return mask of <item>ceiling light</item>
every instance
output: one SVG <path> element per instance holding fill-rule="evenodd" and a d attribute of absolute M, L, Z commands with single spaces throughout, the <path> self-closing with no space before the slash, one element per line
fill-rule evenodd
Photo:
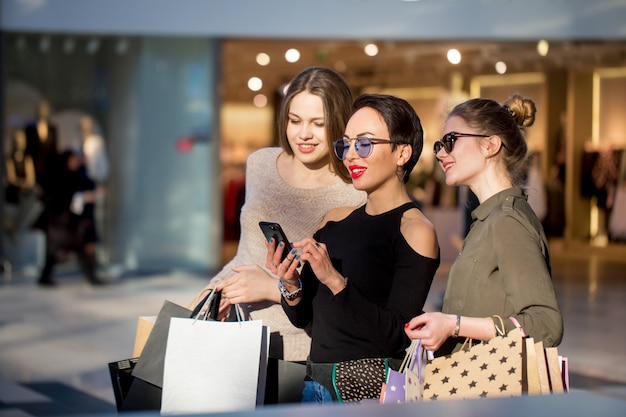
<path fill-rule="evenodd" d="M 267 66 L 270 62 L 270 56 L 266 53 L 258 53 L 256 57 L 256 62 L 261 66 Z"/>
<path fill-rule="evenodd" d="M 495 65 L 495 69 L 498 74 L 505 74 L 507 70 L 507 66 L 506 63 L 502 61 L 498 61 Z"/>
<path fill-rule="evenodd" d="M 287 50 L 285 54 L 285 58 L 287 62 L 293 63 L 297 62 L 300 58 L 300 52 L 296 49 L 292 49 Z"/>
<path fill-rule="evenodd" d="M 261 108 L 265 107 L 267 105 L 268 101 L 267 97 L 263 94 L 257 94 L 253 99 L 253 103 L 256 107 Z"/>
<path fill-rule="evenodd" d="M 262 80 L 260 78 L 256 77 L 251 77 L 248 81 L 248 88 L 252 91 L 258 91 L 262 88 L 263 84 Z"/>
<path fill-rule="evenodd" d="M 365 45 L 364 50 L 365 54 L 371 57 L 376 56 L 378 53 L 378 48 L 376 44 L 372 43 Z"/>
<path fill-rule="evenodd" d="M 447 53 L 447 58 L 449 62 L 455 65 L 460 63 L 461 61 L 461 53 L 456 49 L 449 49 Z"/>
<path fill-rule="evenodd" d="M 547 56 L 549 49 L 549 42 L 543 39 L 538 41 L 537 46 L 537 51 L 540 56 Z"/>

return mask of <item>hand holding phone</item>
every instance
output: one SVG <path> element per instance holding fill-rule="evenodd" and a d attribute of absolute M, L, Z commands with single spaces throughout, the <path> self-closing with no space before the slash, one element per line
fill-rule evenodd
<path fill-rule="evenodd" d="M 292 249 L 292 247 L 282 228 L 279 223 L 274 222 L 260 221 L 259 225 L 265 237 L 268 241 L 273 238 L 276 242 L 276 248 L 278 248 L 278 243 L 283 242 L 284 246 L 282 254 L 281 261 L 284 260 Z"/>

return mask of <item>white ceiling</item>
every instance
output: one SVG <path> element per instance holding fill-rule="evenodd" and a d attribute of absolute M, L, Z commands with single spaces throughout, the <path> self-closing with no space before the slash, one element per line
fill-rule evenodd
<path fill-rule="evenodd" d="M 445 40 L 450 39 L 475 39 L 526 40 L 541 37 L 552 39 L 626 39 L 626 0 L 425 0 L 413 1 L 391 0 L 317 0 L 313 2 L 298 0 L 105 0 L 1 0 L 0 5 L 0 28 L 9 31 L 24 31 L 142 35 L 205 36 L 225 38 L 341 39 Z"/>
<path fill-rule="evenodd" d="M 262 92 L 272 98 L 279 87 L 306 66 L 319 65 L 335 67 L 341 60 L 344 74 L 357 93 L 364 86 L 393 87 L 447 85 L 453 72 L 470 75 L 495 74 L 494 66 L 497 61 L 505 61 L 510 72 L 530 72 L 557 69 L 626 66 L 626 0 L 423 0 L 413 1 L 391 0 L 317 0 L 311 3 L 298 0 L 187 0 L 183 2 L 168 0 L 1 0 L 0 5 L 0 27 L 7 32 L 31 32 L 55 34 L 86 34 L 141 36 L 209 36 L 224 40 L 222 67 L 223 72 L 221 93 L 225 102 L 240 101 L 249 102 L 254 94 L 247 89 L 247 80 L 254 75 L 262 78 L 264 85 Z M 461 64 L 454 66 L 446 61 L 446 51 L 453 46 L 463 53 Z M 548 57 L 537 56 L 535 44 L 541 37 L 551 41 Z M 301 60 L 293 65 L 282 58 L 288 48 L 298 48 L 301 53 Z M 366 56 L 362 49 L 366 42 L 376 42 L 380 53 L 375 57 Z M 258 52 L 267 52 L 273 61 L 265 68 L 253 61 Z"/>

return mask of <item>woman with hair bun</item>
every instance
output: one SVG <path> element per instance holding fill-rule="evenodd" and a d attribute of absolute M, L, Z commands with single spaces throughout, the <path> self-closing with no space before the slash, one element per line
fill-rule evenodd
<path fill-rule="evenodd" d="M 486 341 L 515 327 L 514 321 L 506 318 L 516 319 L 527 334 L 548 347 L 559 345 L 563 334 L 563 323 L 552 282 L 548 245 L 542 226 L 528 202 L 524 188 L 527 175 L 527 145 L 524 130 L 534 124 L 536 109 L 533 101 L 516 94 L 512 96 L 502 105 L 492 99 L 476 98 L 457 105 L 448 115 L 443 129 L 444 135 L 434 146 L 435 155 L 446 176 L 446 185 L 467 185 L 478 197 L 480 204 L 472 213 L 473 224 L 463 243 L 462 249 L 450 270 L 441 313 L 431 312 L 420 314 L 405 325 L 405 331 L 411 339 L 421 339 L 424 347 L 442 356 L 458 349 L 467 336 L 477 341 Z M 504 330 L 496 316 L 504 317 Z"/>

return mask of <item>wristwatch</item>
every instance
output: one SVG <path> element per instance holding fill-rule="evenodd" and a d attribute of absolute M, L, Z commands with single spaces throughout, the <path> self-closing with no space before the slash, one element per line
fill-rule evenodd
<path fill-rule="evenodd" d="M 299 288 L 292 292 L 290 292 L 286 289 L 281 280 L 278 280 L 278 287 L 281 293 L 284 298 L 290 301 L 293 300 L 299 296 L 302 291 L 302 283 L 300 279 L 298 279 Z"/>

